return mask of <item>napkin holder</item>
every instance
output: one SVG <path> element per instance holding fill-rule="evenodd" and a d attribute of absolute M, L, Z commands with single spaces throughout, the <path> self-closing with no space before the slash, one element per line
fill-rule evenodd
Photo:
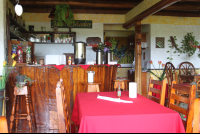
<path fill-rule="evenodd" d="M 137 98 L 137 83 L 135 82 L 129 82 L 129 98 Z"/>

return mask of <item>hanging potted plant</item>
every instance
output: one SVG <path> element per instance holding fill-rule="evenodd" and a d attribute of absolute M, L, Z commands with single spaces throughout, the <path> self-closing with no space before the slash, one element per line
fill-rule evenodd
<path fill-rule="evenodd" d="M 69 5 L 63 4 L 59 4 L 61 5 L 56 5 L 56 7 L 54 19 L 55 24 L 59 27 L 62 27 L 65 23 L 68 27 L 72 27 L 72 26 L 74 22 L 74 16 L 72 11 L 71 10 Z"/>

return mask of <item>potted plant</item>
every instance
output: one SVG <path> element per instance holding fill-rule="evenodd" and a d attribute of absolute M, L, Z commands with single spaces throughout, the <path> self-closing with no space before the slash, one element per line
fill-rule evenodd
<path fill-rule="evenodd" d="M 30 77 L 27 77 L 27 75 L 17 75 L 19 76 L 15 76 L 19 78 L 17 81 L 16 87 L 18 88 L 22 88 L 25 84 L 29 84 L 29 86 L 31 86 L 33 81 Z M 19 81 L 18 82 L 18 80 L 19 80 Z"/>
<path fill-rule="evenodd" d="M 74 21 L 74 17 L 73 13 L 70 8 L 70 6 L 65 4 L 59 4 L 61 5 L 56 5 L 56 7 L 54 19 L 55 24 L 59 27 L 63 26 L 65 24 L 69 27 L 71 27 L 73 25 Z"/>

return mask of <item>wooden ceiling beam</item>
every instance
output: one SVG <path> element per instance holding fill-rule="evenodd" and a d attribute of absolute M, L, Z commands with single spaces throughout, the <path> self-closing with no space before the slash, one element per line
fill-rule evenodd
<path fill-rule="evenodd" d="M 42 1 L 36 0 L 34 1 L 20 1 L 20 4 L 23 5 L 53 5 L 66 4 L 70 6 L 71 5 L 75 6 L 88 7 L 97 7 L 112 8 L 132 8 L 136 6 L 138 4 L 140 3 L 123 3 L 125 2 L 117 3 L 119 2 L 113 3 L 102 3 L 90 2 L 92 3 L 86 2 L 78 2 L 70 1 L 66 2 L 58 1 Z"/>
<path fill-rule="evenodd" d="M 193 11 L 169 11 L 164 10 L 160 11 L 152 15 L 161 16 L 170 16 L 185 17 L 200 17 L 200 13 L 198 10 L 197 12 Z"/>
<path fill-rule="evenodd" d="M 95 9 L 71 9 L 73 13 L 80 13 L 95 14 L 125 14 L 130 10 L 107 10 L 103 9 L 105 10 Z M 51 13 L 52 9 L 53 8 L 23 8 L 24 12 L 35 13 Z"/>
<path fill-rule="evenodd" d="M 200 4 L 174 4 L 170 6 L 165 8 L 165 10 L 179 10 L 192 11 L 196 11 L 200 10 Z"/>
<path fill-rule="evenodd" d="M 135 25 L 136 22 L 139 22 L 151 15 L 154 14 L 159 11 L 179 1 L 182 1 L 180 0 L 161 0 L 161 1 L 149 8 L 138 15 L 130 20 L 123 24 L 123 28 L 128 29 Z"/>

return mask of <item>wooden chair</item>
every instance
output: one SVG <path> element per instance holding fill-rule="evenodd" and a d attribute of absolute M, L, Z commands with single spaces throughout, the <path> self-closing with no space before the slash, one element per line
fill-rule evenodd
<path fill-rule="evenodd" d="M 64 91 L 64 87 L 62 82 L 63 80 L 61 79 L 57 84 L 56 91 L 56 95 L 57 109 L 59 129 L 59 133 L 70 133 L 70 126 L 69 113 L 67 107 L 66 97 Z"/>
<path fill-rule="evenodd" d="M 198 98 L 196 99 L 195 99 L 194 103 L 194 107 L 193 114 L 194 112 L 193 121 L 193 133 L 200 133 L 200 125 L 199 127 L 200 123 L 199 125 L 200 121 L 200 99 Z"/>
<path fill-rule="evenodd" d="M 165 102 L 165 98 L 166 86 L 166 80 L 161 81 L 157 80 L 153 80 L 151 76 L 149 82 L 148 97 L 148 98 L 164 106 Z M 154 84 L 161 85 L 161 90 L 153 88 L 153 86 Z M 152 96 L 152 93 L 155 93 L 160 95 L 160 98 L 155 98 L 157 97 Z"/>
<path fill-rule="evenodd" d="M 8 133 L 8 128 L 7 121 L 5 117 L 1 116 L 0 119 L 0 133 Z"/>
<path fill-rule="evenodd" d="M 194 69 L 195 72 L 195 68 L 193 64 L 189 62 L 182 62 L 179 66 L 179 74 L 189 75 L 189 73 L 190 69 Z"/>
<path fill-rule="evenodd" d="M 192 132 L 191 126 L 192 122 L 193 113 L 191 112 L 194 106 L 194 103 L 196 91 L 196 86 L 194 85 L 189 86 L 185 86 L 178 84 L 177 85 L 175 81 L 174 80 L 172 85 L 170 99 L 169 105 L 169 108 L 176 111 L 181 114 L 186 116 L 186 117 L 184 120 L 182 117 L 182 120 L 186 130 L 186 132 Z M 189 96 L 187 97 L 181 96 L 179 93 L 181 92 L 187 92 Z M 176 102 L 183 102 L 181 103 L 187 105 L 187 108 L 184 108 L 179 105 L 181 104 Z"/>
<path fill-rule="evenodd" d="M 177 75 L 174 65 L 170 62 L 167 62 L 165 66 L 165 70 L 167 78 L 168 88 L 168 100 L 170 96 L 171 86 L 173 81 L 176 80 L 174 81 L 178 82 Z"/>

